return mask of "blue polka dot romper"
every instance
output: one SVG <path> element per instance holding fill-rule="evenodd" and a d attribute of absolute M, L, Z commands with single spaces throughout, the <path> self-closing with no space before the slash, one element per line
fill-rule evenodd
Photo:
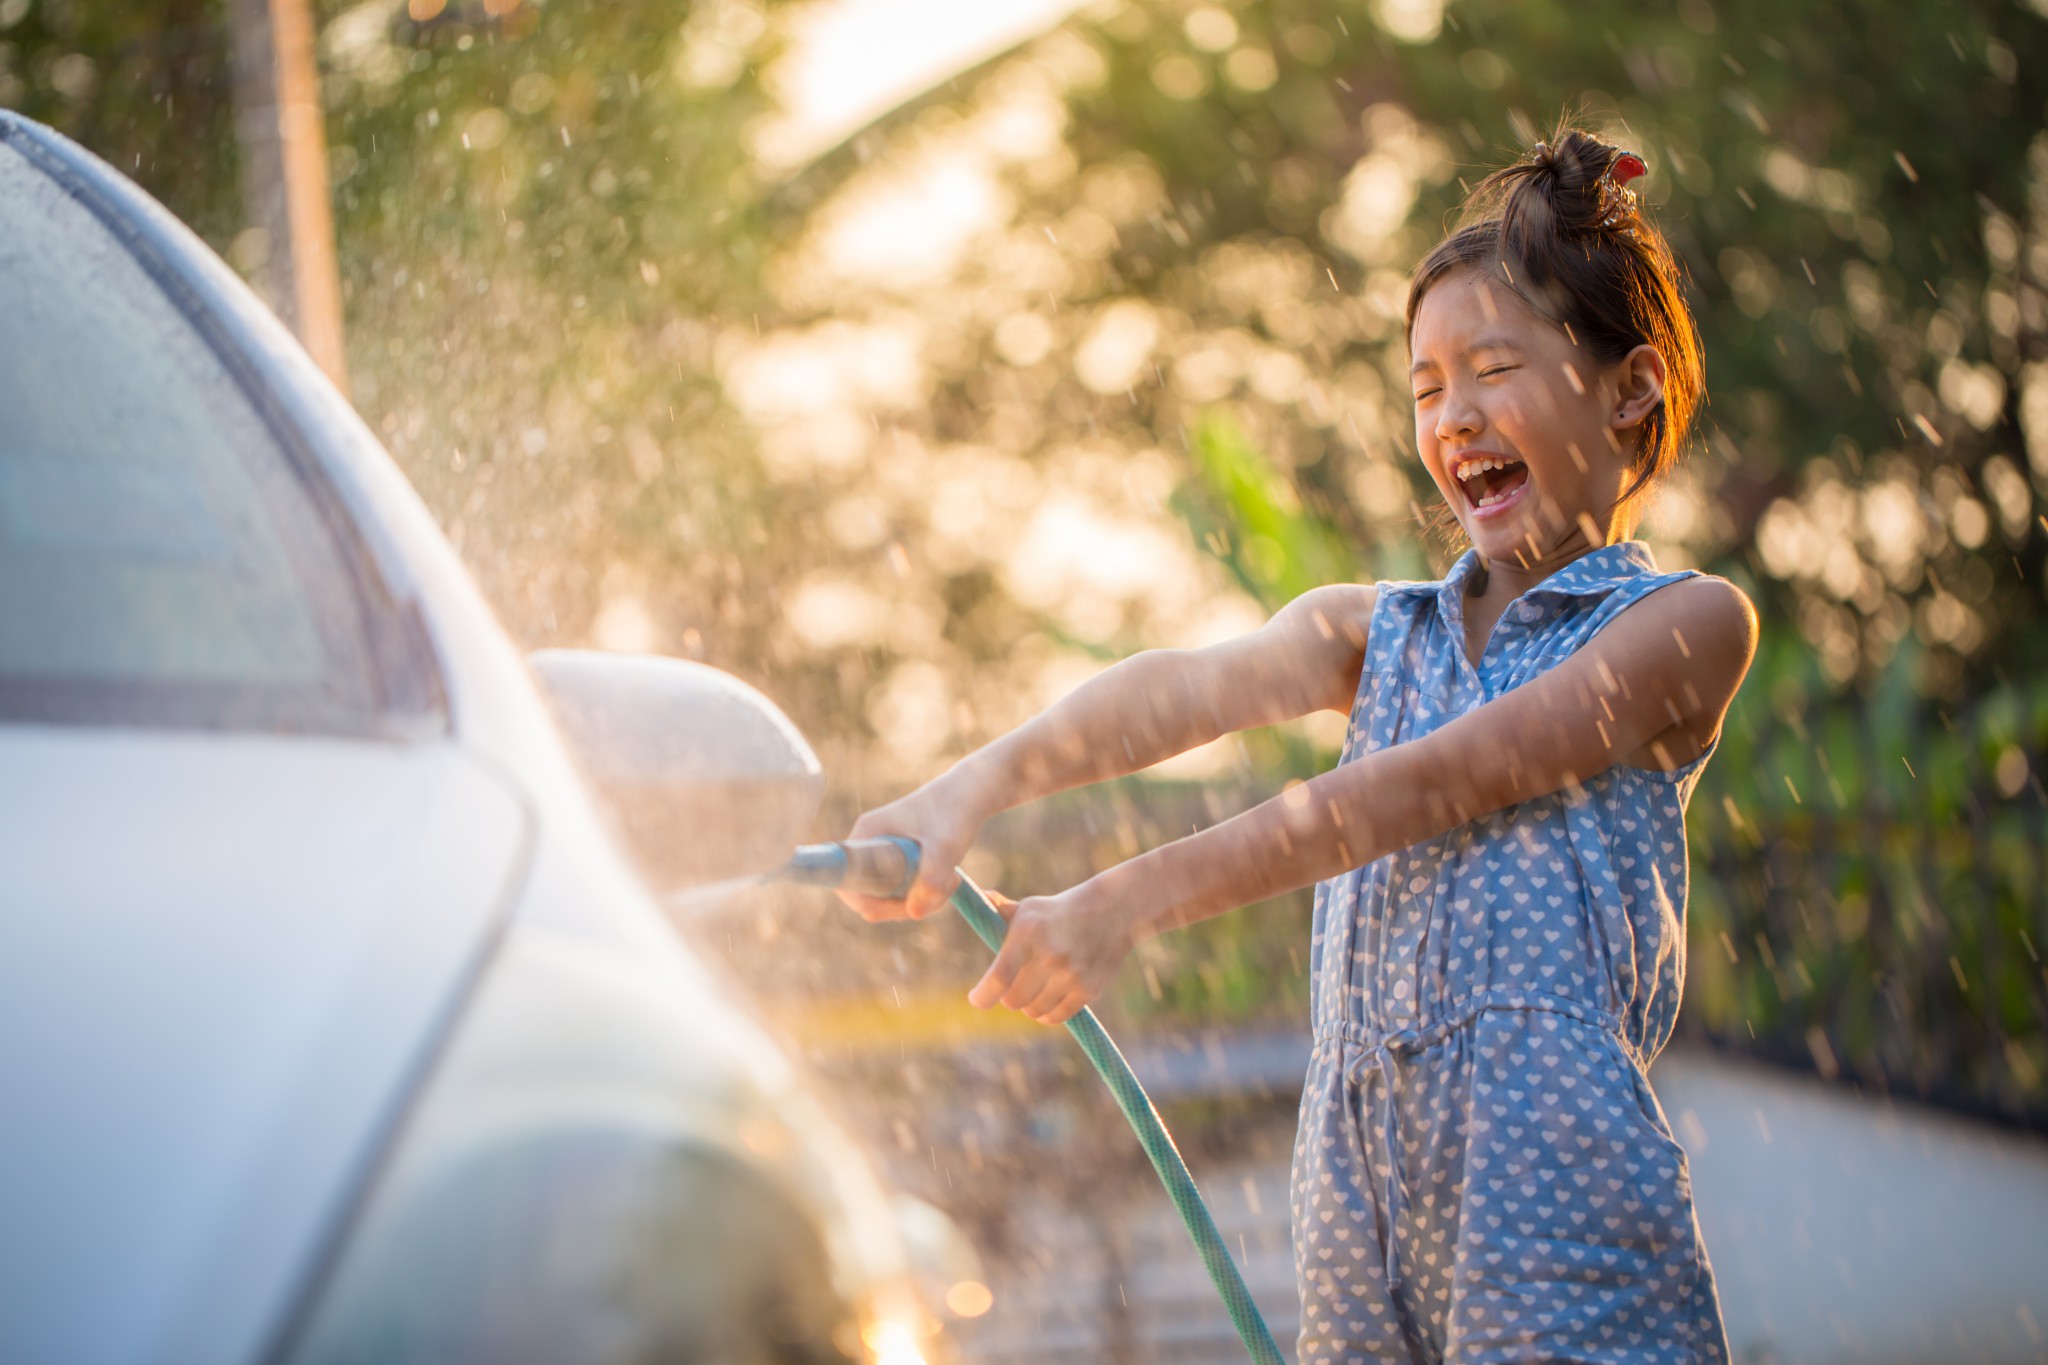
<path fill-rule="evenodd" d="M 1724 1362 L 1728 1355 L 1714 1281 L 1695 1221 L 1687 1161 L 1646 1081 L 1646 1067 L 1672 1033 L 1684 970 L 1687 855 L 1682 813 L 1707 755 L 1671 773 L 1614 766 L 1575 790 L 1523 802 L 1324 882 L 1316 889 L 1311 960 L 1314 1042 L 1293 1162 L 1292 1209 L 1302 1302 L 1301 1362 Z M 1657 572 L 1647 547 L 1634 540 L 1590 552 L 1522 595 L 1500 619 L 1475 670 L 1464 652 L 1463 596 L 1479 561 L 1468 551 L 1442 583 L 1381 583 L 1342 761 L 1417 738 L 1554 667 L 1647 593 L 1693 575 Z"/>

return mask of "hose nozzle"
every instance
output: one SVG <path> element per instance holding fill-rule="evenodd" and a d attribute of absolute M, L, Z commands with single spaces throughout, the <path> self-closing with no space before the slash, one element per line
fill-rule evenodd
<path fill-rule="evenodd" d="M 879 899 L 894 900 L 905 898 L 915 881 L 922 851 L 916 841 L 896 835 L 877 838 L 823 843 L 800 846 L 785 865 L 769 876 L 776 881 L 832 887 Z"/>

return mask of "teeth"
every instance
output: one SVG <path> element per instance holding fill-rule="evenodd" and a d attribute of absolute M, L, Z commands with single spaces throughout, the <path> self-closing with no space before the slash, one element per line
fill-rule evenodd
<path fill-rule="evenodd" d="M 1467 481 L 1488 471 L 1505 469 L 1515 462 L 1504 459 L 1488 457 L 1481 457 L 1466 461 L 1457 467 L 1455 477 L 1460 481 Z"/>
<path fill-rule="evenodd" d="M 1513 464 L 1513 460 L 1497 460 L 1488 456 L 1474 460 L 1468 460 L 1462 465 L 1458 465 L 1458 483 L 1463 483 L 1469 479 L 1476 479 L 1491 469 L 1505 469 Z"/>

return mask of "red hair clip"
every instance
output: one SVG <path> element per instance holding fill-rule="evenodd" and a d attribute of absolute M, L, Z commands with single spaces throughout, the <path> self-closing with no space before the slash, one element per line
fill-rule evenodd
<path fill-rule="evenodd" d="M 1628 182 L 1647 173 L 1647 165 L 1641 157 L 1632 152 L 1622 151 L 1615 156 L 1601 178 L 1601 197 L 1608 210 L 1599 224 L 1602 229 L 1614 229 L 1637 210 L 1637 195 L 1628 186 Z M 1633 228 L 1624 227 L 1622 231 L 1633 237 Z"/>

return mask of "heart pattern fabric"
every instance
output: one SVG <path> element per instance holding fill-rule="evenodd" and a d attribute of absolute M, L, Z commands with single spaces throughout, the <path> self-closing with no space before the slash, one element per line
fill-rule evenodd
<path fill-rule="evenodd" d="M 1713 1275 L 1696 1227 L 1688 1167 L 1645 1077 L 1674 1026 L 1684 972 L 1685 806 L 1708 755 L 1672 773 L 1613 767 L 1571 791 L 1520 804 L 1354 870 L 1317 887 L 1311 961 L 1315 1047 L 1303 1095 L 1291 1195 L 1302 1310 L 1299 1361 L 1446 1361 L 1725 1362 L 1728 1353 Z M 1501 619 L 1475 668 L 1464 652 L 1463 596 L 1478 562 L 1470 551 L 1441 583 L 1381 583 L 1342 761 L 1420 736 L 1554 667 L 1646 593 L 1693 575 L 1659 573 L 1641 541 L 1590 552 L 1521 597 Z"/>

